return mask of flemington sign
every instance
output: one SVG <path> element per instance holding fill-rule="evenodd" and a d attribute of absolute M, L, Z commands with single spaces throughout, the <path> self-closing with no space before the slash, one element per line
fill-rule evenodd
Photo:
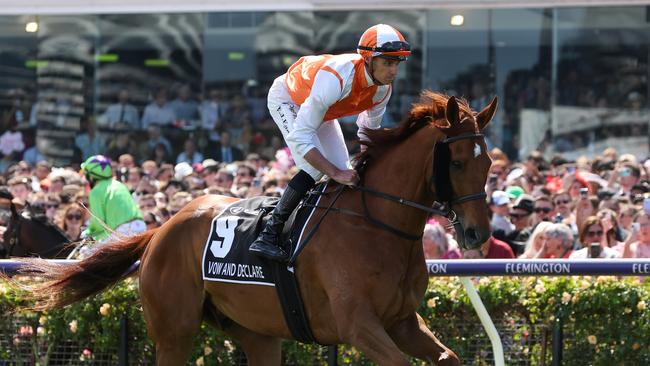
<path fill-rule="evenodd" d="M 485 276 L 489 275 L 498 276 L 552 276 L 595 275 L 641 276 L 650 275 L 650 259 L 595 259 L 573 260 L 560 259 L 540 260 L 519 259 L 507 260 L 480 259 L 464 260 L 426 260 L 427 268 L 430 276 Z"/>

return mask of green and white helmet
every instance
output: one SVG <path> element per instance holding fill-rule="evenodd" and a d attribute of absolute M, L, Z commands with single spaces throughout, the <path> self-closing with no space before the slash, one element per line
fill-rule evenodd
<path fill-rule="evenodd" d="M 106 157 L 102 155 L 95 155 L 88 158 L 85 162 L 81 164 L 81 168 L 85 174 L 93 178 L 101 180 L 102 179 L 109 179 L 113 177 L 113 174 L 110 160 Z"/>

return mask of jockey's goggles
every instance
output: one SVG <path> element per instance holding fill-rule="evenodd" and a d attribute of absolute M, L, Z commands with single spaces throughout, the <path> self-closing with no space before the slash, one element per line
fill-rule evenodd
<path fill-rule="evenodd" d="M 409 43 L 402 41 L 390 41 L 392 42 L 387 42 L 378 47 L 358 46 L 358 49 L 371 51 L 389 55 L 406 56 L 410 55 L 411 49 Z"/>

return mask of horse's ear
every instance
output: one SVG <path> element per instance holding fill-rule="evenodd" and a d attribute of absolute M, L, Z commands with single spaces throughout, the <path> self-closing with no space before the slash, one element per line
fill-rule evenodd
<path fill-rule="evenodd" d="M 494 116 L 498 105 L 497 97 L 495 96 L 489 105 L 476 115 L 476 121 L 480 130 L 482 130 L 487 126 Z"/>
<path fill-rule="evenodd" d="M 446 118 L 448 122 L 452 125 L 454 125 L 460 122 L 460 118 L 459 107 L 456 98 L 452 95 L 448 100 L 446 110 Z"/>

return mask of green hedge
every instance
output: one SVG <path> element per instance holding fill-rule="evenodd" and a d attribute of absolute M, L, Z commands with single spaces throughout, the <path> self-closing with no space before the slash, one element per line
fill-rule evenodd
<path fill-rule="evenodd" d="M 650 365 L 650 282 L 641 283 L 637 278 L 624 279 L 612 277 L 555 277 L 539 278 L 531 277 L 515 278 L 483 277 L 476 284 L 483 301 L 493 318 L 502 319 L 502 326 L 512 325 L 513 331 L 502 337 L 508 351 L 528 359 L 526 363 L 536 365 L 541 363 L 541 345 L 539 341 L 531 341 L 531 334 L 552 326 L 560 318 L 565 324 L 564 365 Z M 0 327 L 14 347 L 0 347 L 0 360 L 17 360 L 19 349 L 24 358 L 25 349 L 20 347 L 21 342 L 30 344 L 29 350 L 40 365 L 47 365 L 49 355 L 57 343 L 66 340 L 75 341 L 83 351 L 77 357 L 80 363 L 92 363 L 95 356 L 108 352 L 116 360 L 115 350 L 118 346 L 120 319 L 125 313 L 129 320 L 131 358 L 152 359 L 153 347 L 147 338 L 135 281 L 130 278 L 117 286 L 84 302 L 60 310 L 39 314 L 14 312 L 18 305 L 26 305 L 19 294 L 0 282 Z M 489 364 L 489 344 L 462 285 L 454 278 L 432 278 L 419 312 L 445 343 L 462 357 L 465 364 Z M 232 365 L 241 354 L 235 345 L 208 326 L 204 326 L 191 356 L 191 365 Z M 326 360 L 321 347 L 284 342 L 284 364 L 325 364 Z M 363 356 L 352 347 L 340 348 L 339 359 L 340 364 L 370 364 Z M 33 326 L 15 322 L 19 318 L 30 319 Z M 482 344 L 480 352 L 476 350 L 476 344 Z M 551 355 L 547 352 L 547 363 Z"/>

